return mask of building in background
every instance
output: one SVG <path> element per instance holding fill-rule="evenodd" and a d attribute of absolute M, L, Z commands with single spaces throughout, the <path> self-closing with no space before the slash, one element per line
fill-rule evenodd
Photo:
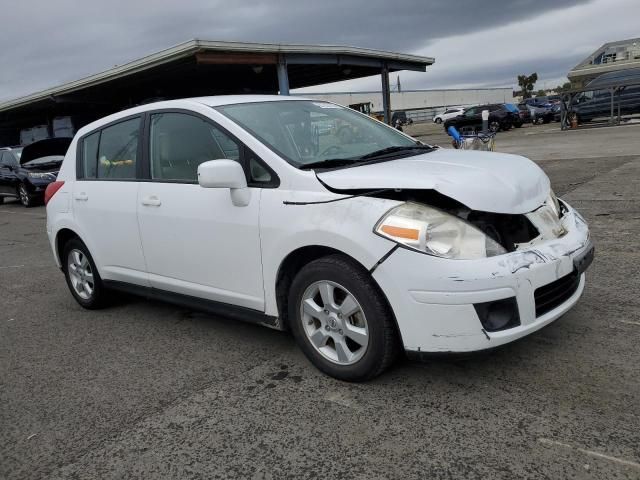
<path fill-rule="evenodd" d="M 513 102 L 513 89 L 509 88 L 453 89 L 427 90 L 404 90 L 400 92 L 391 92 L 391 110 L 396 111 L 405 111 L 414 122 L 431 121 L 434 116 L 451 106 L 468 106 L 492 103 L 508 103 Z M 371 112 L 382 112 L 382 91 L 369 91 L 367 92 L 359 92 L 313 93 L 297 94 L 305 97 L 320 99 L 347 106 L 367 103 L 371 103 Z"/>
<path fill-rule="evenodd" d="M 98 118 L 130 107 L 155 101 L 198 96 L 233 94 L 272 94 L 289 95 L 291 89 L 297 89 L 378 75 L 387 100 L 390 92 L 389 73 L 403 70 L 423 72 L 434 63 L 434 58 L 358 47 L 331 45 L 269 44 L 213 41 L 194 39 L 84 78 L 25 96 L 0 102 L 0 146 L 7 145 L 26 144 L 48 137 L 72 135 L 77 129 Z M 389 102 L 385 101 L 387 122 L 391 121 Z"/>
<path fill-rule="evenodd" d="M 580 88 L 593 79 L 602 74 L 617 71 L 640 67 L 640 38 L 624 40 L 604 44 L 572 69 L 568 74 L 568 76 L 573 88 Z"/>

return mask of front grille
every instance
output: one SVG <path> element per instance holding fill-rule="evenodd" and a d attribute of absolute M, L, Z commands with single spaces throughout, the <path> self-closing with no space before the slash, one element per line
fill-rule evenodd
<path fill-rule="evenodd" d="M 551 283 L 536 289 L 534 293 L 536 313 L 536 317 L 541 316 L 559 306 L 567 300 L 577 291 L 580 281 L 580 276 L 575 270 L 573 272 Z"/>

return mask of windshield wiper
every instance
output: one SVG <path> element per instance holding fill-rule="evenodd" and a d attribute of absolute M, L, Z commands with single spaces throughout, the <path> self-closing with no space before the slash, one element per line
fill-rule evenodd
<path fill-rule="evenodd" d="M 434 151 L 434 147 L 427 145 L 413 145 L 411 146 L 393 146 L 374 151 L 368 154 L 364 155 L 358 158 L 361 160 L 371 159 L 385 156 L 391 154 L 409 150 L 422 150 L 426 152 Z"/>
<path fill-rule="evenodd" d="M 356 163 L 360 161 L 359 159 L 349 158 L 337 158 L 333 159 L 327 159 L 306 164 L 300 165 L 299 169 L 327 168 L 338 167 L 349 165 Z"/>

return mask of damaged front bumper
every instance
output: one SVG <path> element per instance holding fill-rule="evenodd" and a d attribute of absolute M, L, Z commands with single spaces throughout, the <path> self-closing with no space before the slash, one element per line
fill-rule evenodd
<path fill-rule="evenodd" d="M 479 260 L 451 260 L 422 254 L 403 248 L 398 248 L 374 271 L 373 276 L 386 294 L 395 315 L 405 348 L 409 352 L 467 352 L 492 348 L 508 343 L 538 330 L 567 312 L 580 299 L 585 283 L 584 272 L 593 257 L 593 247 L 586 222 L 578 213 L 565 203 L 566 212 L 560 221 L 566 233 L 560 238 L 538 242 L 515 252 Z M 509 315 L 509 308 L 514 309 L 512 318 L 504 325 L 488 322 L 484 315 Z"/>

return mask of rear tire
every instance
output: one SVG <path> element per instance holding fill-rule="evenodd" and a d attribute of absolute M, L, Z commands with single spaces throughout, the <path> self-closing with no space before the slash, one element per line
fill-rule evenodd
<path fill-rule="evenodd" d="M 311 262 L 302 268 L 294 279 L 289 292 L 288 317 L 293 336 L 305 355 L 319 370 L 337 379 L 354 382 L 367 380 L 379 375 L 393 363 L 399 350 L 398 335 L 392 313 L 382 294 L 371 278 L 369 272 L 354 261 L 342 255 L 331 255 Z"/>
<path fill-rule="evenodd" d="M 442 123 L 442 119 L 440 118 L 436 118 L 435 121 L 436 124 L 440 124 Z"/>
<path fill-rule="evenodd" d="M 63 269 L 68 287 L 76 301 L 83 307 L 87 309 L 98 309 L 104 307 L 108 302 L 108 293 L 102 282 L 101 278 L 86 245 L 79 238 L 75 238 L 68 241 L 63 248 L 64 252 L 62 256 Z"/>

